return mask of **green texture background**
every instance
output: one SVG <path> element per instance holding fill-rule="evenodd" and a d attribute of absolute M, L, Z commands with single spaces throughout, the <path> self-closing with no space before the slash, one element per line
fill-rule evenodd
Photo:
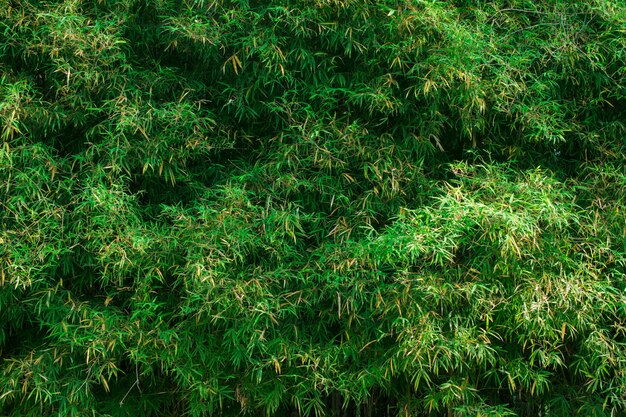
<path fill-rule="evenodd" d="M 0 414 L 4 416 L 381 416 L 614 416 L 626 413 L 626 3 L 616 0 L 367 1 L 363 0 L 210 1 L 196 0 L 0 0 Z"/>

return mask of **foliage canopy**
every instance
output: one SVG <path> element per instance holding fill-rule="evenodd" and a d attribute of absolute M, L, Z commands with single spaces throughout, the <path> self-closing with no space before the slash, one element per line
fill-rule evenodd
<path fill-rule="evenodd" d="M 374 416 L 612 416 L 626 412 L 626 5 L 621 0 L 491 0 L 485 1 L 247 0 L 0 0 L 0 414 L 11 416 Z"/>

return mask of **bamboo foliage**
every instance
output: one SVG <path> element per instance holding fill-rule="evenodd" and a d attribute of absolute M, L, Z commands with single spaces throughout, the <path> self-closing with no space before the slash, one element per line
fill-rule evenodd
<path fill-rule="evenodd" d="M 10 416 L 388 416 L 616 416 L 626 409 L 625 281 L 626 251 L 625 93 L 626 7 L 619 1 L 402 1 L 324 0 L 308 1 L 145 0 L 57 1 L 0 0 L 0 414 Z"/>

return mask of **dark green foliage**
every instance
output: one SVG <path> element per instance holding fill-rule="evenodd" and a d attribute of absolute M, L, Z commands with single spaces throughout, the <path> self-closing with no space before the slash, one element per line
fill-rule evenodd
<path fill-rule="evenodd" d="M 54 1 L 0 0 L 0 414 L 8 416 L 490 416 L 614 416 L 626 413 L 626 6 L 619 0 L 366 1 L 362 0 L 263 1 L 145 0 Z"/>

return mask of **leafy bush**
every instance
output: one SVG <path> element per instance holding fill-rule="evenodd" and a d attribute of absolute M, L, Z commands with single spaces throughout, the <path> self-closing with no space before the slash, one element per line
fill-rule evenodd
<path fill-rule="evenodd" d="M 343 416 L 615 416 L 626 411 L 626 274 L 626 124 L 626 7 L 620 0 L 558 1 L 389 1 L 337 0 L 291 1 L 0 0 L 0 391 L 0 414 L 11 416 L 232 416 L 236 415 Z"/>

